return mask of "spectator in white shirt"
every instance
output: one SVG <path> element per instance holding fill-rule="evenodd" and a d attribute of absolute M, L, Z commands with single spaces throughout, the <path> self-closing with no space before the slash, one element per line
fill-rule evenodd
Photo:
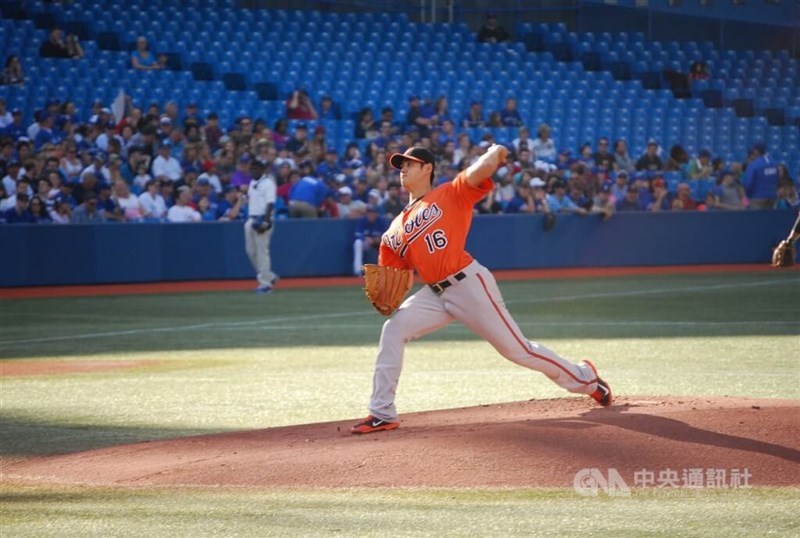
<path fill-rule="evenodd" d="M 94 174 L 101 183 L 109 184 L 111 177 L 110 171 L 106 165 L 105 167 L 105 160 L 103 155 L 101 152 L 97 152 L 93 157 L 93 162 L 82 171 L 80 175 L 81 180 L 88 174 Z"/>
<path fill-rule="evenodd" d="M 184 185 L 178 188 L 178 195 L 175 205 L 170 208 L 167 214 L 167 220 L 172 223 L 199 222 L 202 218 L 201 214 L 189 205 L 191 198 L 191 187 Z"/>
<path fill-rule="evenodd" d="M 210 184 L 215 196 L 220 195 L 223 190 L 221 182 L 218 174 L 217 173 L 217 164 L 211 160 L 211 166 L 202 174 L 198 177 L 198 181 L 205 179 L 208 180 L 209 184 Z"/>
<path fill-rule="evenodd" d="M 166 202 L 159 192 L 160 186 L 158 180 L 150 179 L 146 184 L 146 190 L 139 197 L 140 206 L 144 217 L 149 220 L 163 220 L 167 214 Z"/>
<path fill-rule="evenodd" d="M 154 159 L 152 167 L 153 177 L 163 181 L 165 180 L 174 182 L 180 180 L 182 173 L 180 163 L 175 157 L 170 156 L 170 146 L 162 143 L 159 147 L 159 155 Z"/>
<path fill-rule="evenodd" d="M 109 120 L 104 126 L 105 130 L 96 138 L 95 143 L 96 146 L 103 151 L 108 152 L 108 148 L 110 140 L 114 139 L 118 140 L 121 145 L 124 141 L 116 132 L 117 125 L 113 120 Z"/>
<path fill-rule="evenodd" d="M 138 198 L 130 193 L 127 183 L 123 180 L 117 180 L 114 185 L 114 192 L 112 199 L 120 208 L 124 216 L 126 221 L 132 221 L 134 222 L 142 220 L 142 213 Z"/>

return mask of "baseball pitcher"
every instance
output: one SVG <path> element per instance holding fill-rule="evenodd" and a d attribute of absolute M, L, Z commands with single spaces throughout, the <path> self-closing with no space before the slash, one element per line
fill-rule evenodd
<path fill-rule="evenodd" d="M 575 365 L 543 345 L 527 340 L 506 308 L 503 298 L 492 274 L 464 250 L 473 214 L 473 205 L 493 190 L 492 174 L 505 160 L 509 150 L 500 145 L 492 145 L 480 159 L 450 182 L 433 188 L 435 160 L 431 152 L 423 148 L 411 148 L 403 154 L 393 154 L 389 163 L 400 172 L 402 186 L 410 193 L 410 203 L 393 221 L 382 237 L 378 265 L 365 265 L 365 289 L 369 299 L 381 314 L 391 316 L 383 325 L 373 380 L 373 389 L 367 418 L 352 428 L 352 433 L 361 434 L 395 429 L 400 426 L 395 404 L 395 395 L 402 367 L 405 342 L 427 335 L 457 320 L 492 344 L 500 354 L 519 365 L 541 372 L 567 391 L 589 395 L 602 406 L 611 406 L 612 395 L 609 385 L 599 378 L 594 365 L 587 360 Z M 415 269 L 426 284 L 420 291 L 403 301 L 412 284 Z"/>

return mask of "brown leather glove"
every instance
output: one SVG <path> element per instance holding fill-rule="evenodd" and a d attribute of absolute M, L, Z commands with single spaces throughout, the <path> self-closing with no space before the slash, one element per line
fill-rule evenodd
<path fill-rule="evenodd" d="M 787 239 L 783 239 L 773 251 L 772 258 L 772 265 L 775 267 L 790 267 L 795 265 L 796 257 L 796 248 L 795 244 Z"/>
<path fill-rule="evenodd" d="M 400 269 L 372 264 L 366 264 L 362 267 L 365 280 L 365 292 L 367 297 L 377 311 L 385 316 L 391 315 L 400 305 L 413 284 L 413 271 L 408 269 Z"/>

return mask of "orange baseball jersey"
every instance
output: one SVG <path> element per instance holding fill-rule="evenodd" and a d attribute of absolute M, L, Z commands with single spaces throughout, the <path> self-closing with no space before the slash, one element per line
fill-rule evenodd
<path fill-rule="evenodd" d="M 465 250 L 466 239 L 472 222 L 474 204 L 492 191 L 493 184 L 490 178 L 485 178 L 478 188 L 467 183 L 465 172 L 461 172 L 453 181 L 439 186 L 411 204 L 393 220 L 388 230 L 383 235 L 379 255 L 379 264 L 399 268 L 414 268 L 426 284 L 438 282 L 469 265 L 473 259 Z"/>

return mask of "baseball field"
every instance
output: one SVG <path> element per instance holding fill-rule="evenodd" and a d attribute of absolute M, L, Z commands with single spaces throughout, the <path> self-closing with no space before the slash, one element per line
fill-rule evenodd
<path fill-rule="evenodd" d="M 509 308 L 527 336 L 575 360 L 591 357 L 616 394 L 615 406 L 600 409 L 587 397 L 566 394 L 542 375 L 507 362 L 487 344 L 456 324 L 408 346 L 397 401 L 403 423 L 398 430 L 362 436 L 349 435 L 349 427 L 365 415 L 382 318 L 369 307 L 355 278 L 306 286 L 282 281 L 273 295 L 260 297 L 243 290 L 196 291 L 113 289 L 113 294 L 38 292 L 0 300 L 0 467 L 0 531 L 11 536 L 797 536 L 800 493 L 800 271 L 752 268 L 672 274 L 668 271 L 514 274 L 499 283 Z"/>

